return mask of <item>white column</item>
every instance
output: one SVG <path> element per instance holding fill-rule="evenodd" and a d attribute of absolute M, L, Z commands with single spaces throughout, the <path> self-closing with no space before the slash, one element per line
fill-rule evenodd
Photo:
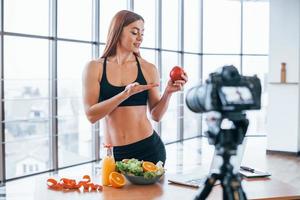
<path fill-rule="evenodd" d="M 269 78 L 268 90 L 269 94 L 268 101 L 267 128 L 268 140 L 267 150 L 291 152 L 299 152 L 300 148 L 299 117 L 300 108 L 299 107 L 299 79 L 300 33 L 300 0 L 270 0 L 270 28 L 269 71 Z M 282 61 L 287 64 L 287 84 L 280 84 L 280 70 Z"/>

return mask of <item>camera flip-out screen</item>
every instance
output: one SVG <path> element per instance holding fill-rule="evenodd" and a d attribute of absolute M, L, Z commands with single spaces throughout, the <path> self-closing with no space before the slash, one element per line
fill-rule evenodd
<path fill-rule="evenodd" d="M 221 96 L 220 94 L 221 100 L 223 105 L 245 105 L 252 104 L 254 103 L 253 98 L 251 92 L 249 88 L 244 86 L 222 86 L 220 89 Z M 223 102 L 224 101 L 226 102 Z"/>

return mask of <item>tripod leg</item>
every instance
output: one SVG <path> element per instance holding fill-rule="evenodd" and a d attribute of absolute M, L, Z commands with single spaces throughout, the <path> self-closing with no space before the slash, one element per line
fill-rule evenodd
<path fill-rule="evenodd" d="M 236 200 L 232 190 L 231 186 L 229 182 L 225 183 L 222 184 L 223 190 L 223 200 Z"/>
<path fill-rule="evenodd" d="M 239 187 L 235 188 L 233 188 L 234 193 L 237 195 L 239 200 L 247 200 L 247 199 L 246 195 L 241 186 L 241 184 Z"/>
<path fill-rule="evenodd" d="M 237 174 L 235 174 L 235 177 L 233 181 L 233 191 L 237 193 L 239 198 L 239 199 L 244 200 L 248 199 L 247 198 L 245 192 L 243 190 L 241 182 L 242 181 L 241 177 Z"/>
<path fill-rule="evenodd" d="M 216 174 L 212 174 L 211 176 L 207 178 L 205 182 L 204 187 L 195 198 L 194 200 L 205 200 L 211 191 L 214 185 L 218 178 L 218 175 Z"/>
<path fill-rule="evenodd" d="M 223 190 L 223 198 L 227 200 L 247 200 L 247 198 L 245 192 L 244 192 L 240 182 L 236 179 L 234 179 L 227 183 L 226 184 Z"/>
<path fill-rule="evenodd" d="M 245 193 L 242 189 L 243 188 L 239 188 L 238 192 L 239 190 L 240 199 L 243 200 L 247 200 L 247 197 Z"/>

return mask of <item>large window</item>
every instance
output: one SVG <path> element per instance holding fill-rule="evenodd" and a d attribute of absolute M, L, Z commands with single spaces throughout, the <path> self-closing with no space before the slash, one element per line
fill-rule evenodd
<path fill-rule="evenodd" d="M 183 20 L 184 26 L 184 33 L 183 31 L 184 37 L 184 47 L 183 47 L 185 52 L 191 52 L 200 53 L 201 51 L 200 49 L 202 41 L 201 42 L 202 34 L 202 30 L 201 32 L 202 27 L 198 25 L 201 25 L 201 16 L 202 12 L 201 5 L 201 1 L 197 0 L 187 0 L 189 1 L 184 1 L 184 22 Z"/>
<path fill-rule="evenodd" d="M 178 107 L 179 106 L 177 102 L 178 97 L 179 93 L 174 93 L 169 103 L 168 112 L 166 112 L 162 120 L 162 129 L 161 131 L 162 139 L 166 142 L 176 141 L 178 138 L 178 132 L 177 130 L 179 125 L 177 120 L 179 116 L 177 115 Z M 162 88 L 164 89 L 166 86 L 169 79 L 169 73 L 173 66 L 178 65 L 178 58 L 179 54 L 178 53 L 170 52 L 164 52 L 166 51 L 162 52 L 162 78 L 161 76 L 162 82 Z"/>
<path fill-rule="evenodd" d="M 111 0 L 100 0 L 100 8 L 99 6 L 100 12 L 100 20 L 99 18 L 100 24 L 100 41 L 104 43 L 106 42 L 106 40 L 109 28 L 109 25 L 113 17 L 116 13 L 117 12 L 121 10 L 127 9 L 127 1 L 125 0 L 118 0 L 118 2 L 113 4 Z"/>
<path fill-rule="evenodd" d="M 259 78 L 261 82 L 262 88 L 261 104 L 261 108 L 262 109 L 258 110 L 247 111 L 247 117 L 249 118 L 250 122 L 248 129 L 247 135 L 265 135 L 266 133 L 266 120 L 267 122 L 266 115 L 267 104 L 268 98 L 267 87 L 268 61 L 268 57 L 266 56 L 244 56 L 243 59 L 243 74 L 248 76 L 252 76 L 256 74 Z"/>
<path fill-rule="evenodd" d="M 48 35 L 49 19 L 49 0 L 25 0 L 27 1 L 19 0 L 9 0 L 4 2 L 4 30 L 8 32 L 15 32 L 31 34 L 38 35 Z"/>
<path fill-rule="evenodd" d="M 43 0 L 9 0 L 2 4 L 2 18 L 0 49 L 1 53 L 0 82 L 0 119 L 1 143 L 6 151 L 0 156 L 1 164 L 0 168 L 5 175 L 0 181 L 74 165 L 99 159 L 99 153 L 102 149 L 104 131 L 103 124 L 90 125 L 84 113 L 81 91 L 82 89 L 81 76 L 83 68 L 90 59 L 100 57 L 104 49 L 110 21 L 117 11 L 125 9 L 134 10 L 145 19 L 145 34 L 141 52 L 143 58 L 157 66 L 161 80 L 160 90 L 162 95 L 166 86 L 171 68 L 176 65 L 182 66 L 189 76 L 189 80 L 183 91 L 174 94 L 170 101 L 169 107 L 161 122 L 151 121 L 153 126 L 160 135 L 165 143 L 172 142 L 201 135 L 205 128 L 201 114 L 195 114 L 188 109 L 184 99 L 188 89 L 205 81 L 211 72 L 225 65 L 235 65 L 244 76 L 257 74 L 261 81 L 263 90 L 261 110 L 247 112 L 250 123 L 247 135 L 267 134 L 265 128 L 267 100 L 268 49 L 269 1 L 209 0 L 120 0 L 112 2 L 111 0 L 65 0 L 61 1 Z"/>
<path fill-rule="evenodd" d="M 216 53 L 223 54 L 230 53 L 239 54 L 241 51 L 240 47 L 241 39 L 241 5 L 240 1 L 222 0 L 203 0 L 203 53 Z"/>
<path fill-rule="evenodd" d="M 161 38 L 162 36 L 161 45 L 163 49 L 175 50 L 178 50 L 179 40 L 179 18 L 180 16 L 178 12 L 179 12 L 179 1 L 177 0 L 162 0 L 162 16 L 161 20 L 162 26 L 162 33 Z"/>
<path fill-rule="evenodd" d="M 139 14 L 144 18 L 145 23 L 144 28 L 145 28 L 144 37 L 142 45 L 144 47 L 150 47 L 154 48 L 156 43 L 155 41 L 156 37 L 156 32 L 155 13 L 156 12 L 155 7 L 156 6 L 155 1 L 143 0 L 135 0 L 134 3 L 134 11 Z"/>
<path fill-rule="evenodd" d="M 86 117 L 84 112 L 81 94 L 82 90 L 82 83 L 81 78 L 83 69 L 88 60 L 91 59 L 91 44 L 86 44 L 70 42 L 58 42 L 57 65 L 57 72 L 58 100 L 57 104 L 58 130 L 58 149 L 59 167 L 64 167 L 70 165 L 92 160 L 91 145 L 92 147 L 92 137 L 91 126 Z"/>
<path fill-rule="evenodd" d="M 189 88 L 196 86 L 200 84 L 201 84 L 201 79 L 198 77 L 201 77 L 201 72 L 200 57 L 199 55 L 191 54 L 185 54 L 184 59 L 184 69 L 189 76 L 189 81 L 186 83 L 185 88 L 186 88 L 184 92 L 186 94 Z M 184 112 L 183 116 L 184 124 L 184 138 L 188 138 L 196 136 L 198 136 L 201 131 L 201 122 L 200 124 L 201 115 L 195 113 L 188 109 L 188 108 L 185 103 L 184 106 Z"/>
<path fill-rule="evenodd" d="M 6 167 L 6 174 L 7 178 L 12 178 L 16 176 L 20 176 L 42 171 L 49 169 L 49 109 L 49 100 L 48 81 L 49 77 L 48 72 L 48 41 L 46 40 L 8 36 L 4 36 L 4 49 L 5 55 L 4 64 L 5 68 L 4 73 L 4 123 L 5 125 L 4 132 L 6 140 L 5 151 L 5 160 L 8 167 Z M 28 170 L 23 170 L 23 165 L 27 166 L 30 164 L 37 164 L 38 167 Z"/>
<path fill-rule="evenodd" d="M 57 24 L 58 38 L 65 38 L 87 40 L 91 40 L 92 36 L 92 17 L 91 13 L 92 7 L 92 0 L 65 0 L 61 1 L 57 1 Z"/>
<path fill-rule="evenodd" d="M 247 113 L 250 122 L 248 130 L 247 135 L 266 135 L 266 120 L 267 101 L 268 95 L 267 89 L 268 78 L 267 80 L 269 61 L 268 61 L 269 31 L 269 2 L 264 1 L 260 2 L 248 2 L 244 2 L 243 27 L 243 48 L 242 52 L 245 54 L 242 58 L 243 74 L 253 76 L 255 73 L 260 78 L 262 86 L 261 110 L 249 111 Z"/>
<path fill-rule="evenodd" d="M 1 42 L 4 50 L 1 54 L 1 85 L 1 125 L 2 143 L 5 147 L 5 155 L 1 156 L 1 164 L 6 163 L 1 169 L 5 170 L 5 177 L 1 177 L 1 182 L 3 178 L 8 179 L 37 173 L 93 160 L 92 151 L 92 135 L 91 126 L 84 114 L 81 94 L 82 88 L 81 79 L 84 66 L 92 57 L 92 30 L 93 12 L 92 1 L 58 1 L 56 6 L 50 0 L 30 0 L 25 2 L 20 0 L 13 0 L 4 2 L 4 28 L 0 33 L 4 36 Z M 58 162 L 54 162 L 53 158 L 57 158 Z"/>
<path fill-rule="evenodd" d="M 243 5 L 244 6 L 243 19 L 243 54 L 268 54 L 269 50 L 269 23 L 269 2 L 266 1 L 258 2 L 245 1 Z"/>

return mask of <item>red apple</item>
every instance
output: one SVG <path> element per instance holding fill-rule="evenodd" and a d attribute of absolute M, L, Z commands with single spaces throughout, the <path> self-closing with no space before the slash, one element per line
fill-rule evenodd
<path fill-rule="evenodd" d="M 180 76 L 184 74 L 184 70 L 180 67 L 178 66 L 174 66 L 170 72 L 170 77 L 173 82 L 177 80 L 182 80 L 184 79 Z"/>

